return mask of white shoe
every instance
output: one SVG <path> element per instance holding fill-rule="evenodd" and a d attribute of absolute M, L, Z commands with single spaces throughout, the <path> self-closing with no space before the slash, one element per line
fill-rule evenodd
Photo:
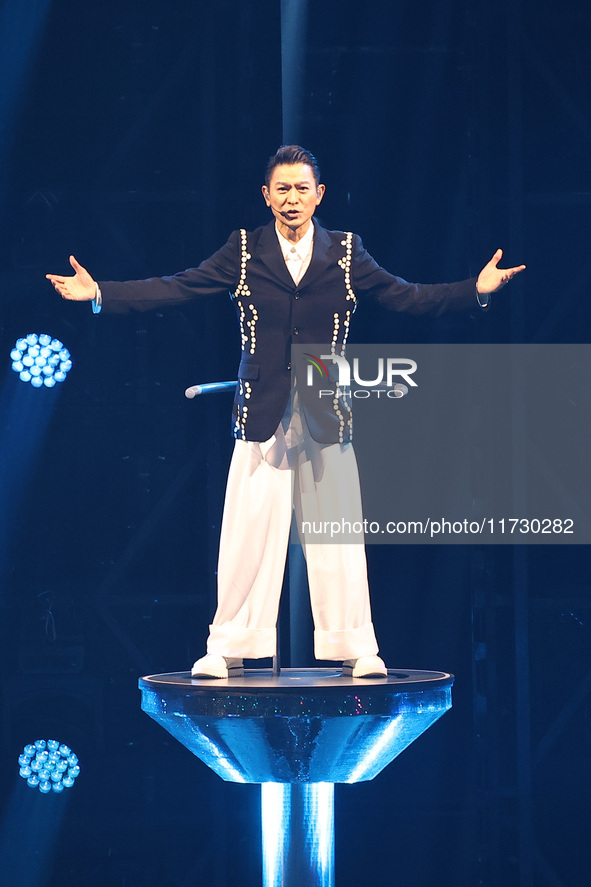
<path fill-rule="evenodd" d="M 379 656 L 365 656 L 357 659 L 351 659 L 343 661 L 342 674 L 345 676 L 349 676 L 357 678 L 374 677 L 387 677 L 388 672 L 384 662 Z"/>
<path fill-rule="evenodd" d="M 242 676 L 244 672 L 243 665 L 243 660 L 238 658 L 227 658 L 214 653 L 206 655 L 195 662 L 191 670 L 191 677 L 198 678 L 212 678 L 221 679 Z"/>

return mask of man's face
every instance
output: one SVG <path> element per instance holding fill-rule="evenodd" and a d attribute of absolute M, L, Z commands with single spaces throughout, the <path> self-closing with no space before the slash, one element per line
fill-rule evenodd
<path fill-rule="evenodd" d="M 286 236 L 297 234 L 303 236 L 309 228 L 311 219 L 324 194 L 325 186 L 321 184 L 317 185 L 311 167 L 306 164 L 299 163 L 279 166 L 275 167 L 268 187 L 264 184 L 262 191 L 266 203 L 270 208 L 277 221 L 280 231 Z"/>

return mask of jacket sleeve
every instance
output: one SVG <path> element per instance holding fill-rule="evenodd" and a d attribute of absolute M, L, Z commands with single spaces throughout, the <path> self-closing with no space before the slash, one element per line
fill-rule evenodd
<path fill-rule="evenodd" d="M 176 305 L 188 302 L 200 297 L 233 291 L 238 284 L 240 263 L 239 256 L 239 234 L 235 230 L 223 247 L 195 268 L 188 269 L 172 276 L 122 282 L 107 281 L 99 283 L 104 311 L 118 313 L 128 313 L 132 311 L 145 311 L 169 305 Z"/>
<path fill-rule="evenodd" d="M 382 268 L 364 248 L 360 238 L 354 234 L 354 248 L 352 264 L 352 280 L 353 290 L 360 294 L 367 293 L 390 310 L 418 315 L 423 314 L 439 315 L 447 311 L 464 311 L 479 307 L 488 307 L 479 303 L 476 290 L 476 277 L 456 283 L 438 284 L 424 284 L 410 283 L 403 279 L 394 275 Z"/>

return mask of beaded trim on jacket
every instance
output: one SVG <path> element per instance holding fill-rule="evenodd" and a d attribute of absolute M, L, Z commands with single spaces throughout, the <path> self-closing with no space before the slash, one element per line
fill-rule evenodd
<path fill-rule="evenodd" d="M 256 353 L 256 326 L 258 319 L 258 312 L 252 303 L 246 304 L 251 294 L 247 281 L 247 262 L 251 259 L 251 255 L 248 251 L 247 244 L 247 233 L 245 229 L 240 229 L 240 247 L 241 251 L 240 262 L 240 277 L 238 285 L 233 295 L 236 300 L 239 312 L 239 320 L 242 351 L 248 351 L 251 355 Z M 247 311 L 251 313 L 247 320 Z"/>

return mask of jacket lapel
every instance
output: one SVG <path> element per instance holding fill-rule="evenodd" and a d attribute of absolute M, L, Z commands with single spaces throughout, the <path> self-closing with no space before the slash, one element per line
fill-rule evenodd
<path fill-rule="evenodd" d="M 279 244 L 275 228 L 274 220 L 262 229 L 257 255 L 267 268 L 283 285 L 293 289 L 294 283 L 286 266 Z M 331 262 L 330 253 L 333 245 L 330 237 L 325 229 L 313 219 L 314 231 L 313 251 L 310 264 L 298 287 L 303 287 L 312 282 L 325 271 Z"/>
<path fill-rule="evenodd" d="M 262 229 L 259 241 L 257 256 L 265 265 L 272 275 L 280 281 L 282 285 L 289 288 L 293 288 L 293 281 L 287 269 L 285 261 L 282 254 L 275 229 L 275 222 L 274 220 Z"/>
<path fill-rule="evenodd" d="M 324 228 L 315 220 L 313 220 L 314 228 L 314 234 L 313 251 L 309 267 L 301 279 L 299 286 L 304 287 L 311 283 L 319 276 L 324 273 L 331 262 L 331 257 L 330 252 L 333 246 L 330 236 Z"/>

